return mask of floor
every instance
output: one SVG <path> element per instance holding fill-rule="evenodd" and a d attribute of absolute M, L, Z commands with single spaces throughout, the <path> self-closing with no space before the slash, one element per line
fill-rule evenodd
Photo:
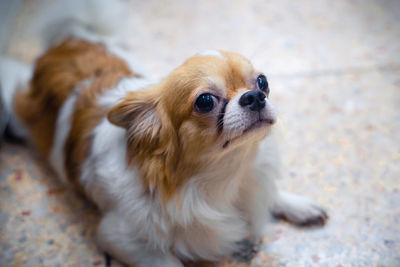
<path fill-rule="evenodd" d="M 236 51 L 250 58 L 256 67 L 264 71 L 269 78 L 272 100 L 279 113 L 280 146 L 285 176 L 280 182 L 282 188 L 312 197 L 328 210 L 330 219 L 324 228 L 297 228 L 283 222 L 273 221 L 257 255 L 247 262 L 236 256 L 222 261 L 218 266 L 345 266 L 400 266 L 400 2 L 395 0 L 311 1 L 304 0 L 265 1 L 261 0 L 243 1 L 218 0 L 214 1 L 152 1 L 134 1 L 128 22 L 130 26 L 127 42 L 133 48 L 152 76 L 163 77 L 187 57 L 203 50 L 220 49 Z M 105 261 L 94 245 L 94 229 L 98 216 L 95 209 L 82 198 L 64 189 L 56 181 L 53 174 L 42 164 L 33 151 L 17 144 L 3 143 L 0 152 L 0 266 L 104 266 Z"/>

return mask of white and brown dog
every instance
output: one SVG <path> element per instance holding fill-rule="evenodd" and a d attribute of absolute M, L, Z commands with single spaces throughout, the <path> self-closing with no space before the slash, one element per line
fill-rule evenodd
<path fill-rule="evenodd" d="M 98 244 L 102 249 L 126 264 L 142 266 L 181 266 L 184 260 L 217 260 L 237 250 L 237 243 L 247 237 L 261 238 L 267 218 L 271 213 L 297 224 L 324 223 L 327 217 L 323 210 L 306 198 L 276 190 L 275 180 L 279 175 L 278 156 L 270 133 L 276 119 L 269 97 L 270 89 L 265 75 L 255 69 L 247 59 L 237 54 L 223 51 L 209 51 L 192 56 L 160 82 L 151 82 L 131 69 L 126 62 L 109 51 L 105 45 L 76 38 L 68 38 L 49 49 L 37 60 L 31 80 L 24 90 L 19 90 L 14 96 L 14 111 L 34 145 L 49 162 L 62 180 L 86 194 L 101 210 L 102 218 L 97 230 Z"/>

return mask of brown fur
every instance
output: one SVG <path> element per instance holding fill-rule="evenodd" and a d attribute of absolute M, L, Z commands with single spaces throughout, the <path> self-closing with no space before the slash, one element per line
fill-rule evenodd
<path fill-rule="evenodd" d="M 199 56 L 190 58 L 181 66 L 174 71 L 162 82 L 147 90 L 129 93 L 123 102 L 110 110 L 107 117 L 111 122 L 128 130 L 127 159 L 130 165 L 138 166 L 143 183 L 148 192 L 156 192 L 165 200 L 170 199 L 186 180 L 197 172 L 218 154 L 215 149 L 219 150 L 218 139 L 217 116 L 209 114 L 197 114 L 192 108 L 197 95 L 211 88 L 221 97 L 220 104 L 234 97 L 240 89 L 247 88 L 253 83 L 254 72 L 250 63 L 241 56 L 231 53 L 223 52 L 225 58 Z M 54 131 L 59 109 L 79 83 L 90 78 L 90 84 L 80 90 L 72 117 L 71 128 L 64 147 L 66 169 L 68 178 L 76 184 L 82 164 L 88 155 L 93 129 L 108 112 L 96 104 L 97 98 L 104 90 L 115 87 L 121 77 L 134 76 L 123 61 L 107 53 L 104 46 L 76 39 L 69 39 L 50 50 L 38 60 L 29 91 L 19 93 L 15 99 L 17 114 L 30 131 L 34 143 L 45 157 L 49 156 L 54 136 Z"/>
<path fill-rule="evenodd" d="M 248 88 L 254 73 L 251 64 L 244 58 L 235 54 L 224 52 L 226 59 L 220 59 L 216 57 L 192 57 L 168 76 L 166 80 L 145 91 L 133 92 L 127 95 L 124 101 L 109 111 L 108 117 L 111 122 L 128 130 L 128 159 L 131 165 L 138 166 L 145 186 L 151 192 L 156 191 L 164 200 L 169 200 L 185 181 L 206 165 L 216 154 L 220 154 L 217 149 L 218 133 L 216 125 L 218 117 L 207 114 L 199 114 L 193 111 L 196 95 L 205 90 L 212 88 L 220 92 L 221 97 L 228 101 L 237 94 L 239 89 Z M 216 76 L 221 79 L 214 82 L 209 78 Z M 221 86 L 217 85 L 218 81 L 224 82 Z M 218 153 L 206 153 L 211 150 Z"/>
<path fill-rule="evenodd" d="M 91 79 L 91 84 L 80 91 L 72 118 L 71 130 L 65 145 L 65 154 L 67 174 L 70 180 L 75 182 L 80 170 L 80 166 L 86 158 L 91 141 L 90 137 L 93 129 L 105 115 L 106 111 L 96 105 L 97 97 L 106 89 L 113 88 L 122 77 L 133 76 L 128 67 L 123 61 L 112 55 L 108 54 L 103 45 L 90 43 L 85 41 L 71 38 L 52 48 L 37 61 L 34 74 L 28 91 L 19 93 L 15 98 L 15 108 L 18 116 L 29 131 L 34 144 L 44 156 L 48 157 L 52 147 L 57 117 L 60 108 L 78 84 L 86 79 Z"/>

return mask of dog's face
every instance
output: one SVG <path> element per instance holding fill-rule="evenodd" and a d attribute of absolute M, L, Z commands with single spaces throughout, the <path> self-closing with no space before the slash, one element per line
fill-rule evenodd
<path fill-rule="evenodd" d="M 178 131 L 181 142 L 200 145 L 199 149 L 213 153 L 218 153 L 230 147 L 237 146 L 264 136 L 269 126 L 275 122 L 275 116 L 268 99 L 269 91 L 268 83 L 264 75 L 254 70 L 249 61 L 240 55 L 231 53 L 214 51 L 214 54 L 207 53 L 190 58 L 180 67 L 171 74 L 166 81 L 165 95 L 163 99 L 172 120 L 176 120 L 175 125 Z"/>
<path fill-rule="evenodd" d="M 268 98 L 269 94 L 268 83 L 265 76 L 254 69 L 248 60 L 237 54 L 226 52 L 211 51 L 191 57 L 167 77 L 164 81 L 150 89 L 131 93 L 123 102 L 112 109 L 109 113 L 109 120 L 115 124 L 125 127 L 128 132 L 131 153 L 129 157 L 143 159 L 135 162 L 139 164 L 146 164 L 150 159 L 163 158 L 157 165 L 161 164 L 165 176 L 170 176 L 173 181 L 185 179 L 197 171 L 201 171 L 204 164 L 236 148 L 262 140 L 267 134 L 270 127 L 275 121 L 275 115 Z"/>

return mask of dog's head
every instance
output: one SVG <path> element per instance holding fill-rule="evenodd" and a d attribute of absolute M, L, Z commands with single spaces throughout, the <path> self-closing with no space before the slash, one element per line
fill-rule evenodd
<path fill-rule="evenodd" d="M 187 179 L 204 169 L 212 161 L 222 157 L 228 153 L 240 153 L 240 149 L 262 140 L 268 133 L 271 126 L 276 120 L 274 112 L 269 100 L 269 86 L 265 75 L 255 70 L 250 62 L 245 58 L 235 53 L 214 51 L 209 51 L 190 58 L 168 76 L 165 80 L 149 89 L 128 94 L 122 102 L 110 110 L 108 117 L 111 122 L 128 130 L 128 157 L 132 164 L 137 165 L 150 191 L 156 187 L 163 188 L 168 197 Z"/>

